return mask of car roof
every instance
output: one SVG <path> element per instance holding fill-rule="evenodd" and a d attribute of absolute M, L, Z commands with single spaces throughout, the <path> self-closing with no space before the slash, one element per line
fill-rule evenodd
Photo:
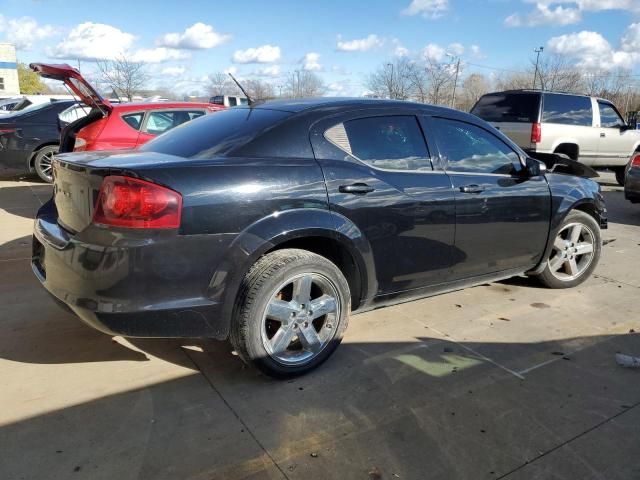
<path fill-rule="evenodd" d="M 208 103 L 190 102 L 133 102 L 129 103 L 113 104 L 113 109 L 120 112 L 125 111 L 133 111 L 150 110 L 163 109 L 186 108 L 204 108 L 213 110 L 222 108 L 221 106 Z"/>
<path fill-rule="evenodd" d="M 331 107 L 343 107 L 344 110 L 351 108 L 361 109 L 368 108 L 409 108 L 413 109 L 417 108 L 434 113 L 454 110 L 444 107 L 429 105 L 409 101 L 365 98 L 333 97 L 319 97 L 317 98 L 291 99 L 285 100 L 272 100 L 255 104 L 251 106 L 239 106 L 233 108 L 250 108 L 279 110 L 294 113 L 311 110 L 316 110 Z"/>

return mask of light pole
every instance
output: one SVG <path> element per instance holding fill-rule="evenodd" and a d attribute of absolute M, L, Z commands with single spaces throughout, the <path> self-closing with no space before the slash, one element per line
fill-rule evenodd
<path fill-rule="evenodd" d="M 455 109 L 455 101 L 457 84 L 459 72 L 460 62 L 460 58 L 459 56 L 457 57 L 452 54 L 448 53 L 445 55 L 449 57 L 453 60 L 451 61 L 456 60 L 456 67 L 452 94 L 451 107 Z"/>
<path fill-rule="evenodd" d="M 538 49 L 534 49 L 534 52 L 537 53 L 535 68 L 534 73 L 533 85 L 533 89 L 535 89 L 537 75 L 538 71 L 539 59 L 540 55 L 543 51 L 543 47 L 541 45 Z M 541 82 L 541 90 L 542 88 L 542 80 Z"/>
<path fill-rule="evenodd" d="M 389 95 L 390 99 L 394 99 L 395 98 L 394 77 L 394 67 L 393 63 L 387 63 L 387 66 L 391 68 L 391 77 L 390 82 Z"/>

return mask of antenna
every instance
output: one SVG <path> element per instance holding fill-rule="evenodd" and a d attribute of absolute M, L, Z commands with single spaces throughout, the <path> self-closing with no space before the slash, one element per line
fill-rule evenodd
<path fill-rule="evenodd" d="M 239 82 L 229 71 L 228 74 L 246 97 L 248 102 L 249 107 L 250 106 L 254 104 L 254 102 Z"/>

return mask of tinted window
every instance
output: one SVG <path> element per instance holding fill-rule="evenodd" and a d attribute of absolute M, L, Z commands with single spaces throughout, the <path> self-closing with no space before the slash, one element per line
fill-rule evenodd
<path fill-rule="evenodd" d="M 600 121 L 601 127 L 617 127 L 621 126 L 625 124 L 624 122 L 613 105 L 606 102 L 598 101 L 599 108 L 600 112 Z"/>
<path fill-rule="evenodd" d="M 200 111 L 154 111 L 149 113 L 144 131 L 149 134 L 158 135 L 204 114 L 204 112 Z"/>
<path fill-rule="evenodd" d="M 0 90 L 4 90 L 5 89 L 4 82 L 4 78 L 0 77 Z"/>
<path fill-rule="evenodd" d="M 516 122 L 533 123 L 537 121 L 539 112 L 540 95 L 535 93 L 496 93 L 483 96 L 472 109 L 471 113 L 489 122 Z"/>
<path fill-rule="evenodd" d="M 325 133 L 326 138 L 340 148 L 365 163 L 378 168 L 392 170 L 432 170 L 431 164 L 423 136 L 416 118 L 412 116 L 389 116 L 387 117 L 373 117 L 351 120 L 328 129 Z"/>
<path fill-rule="evenodd" d="M 136 130 L 139 130 L 142 122 L 143 114 L 144 113 L 134 113 L 132 114 L 128 114 L 121 117 L 130 127 Z"/>
<path fill-rule="evenodd" d="M 217 112 L 180 126 L 161 136 L 145 144 L 140 150 L 163 153 L 187 158 L 200 159 L 212 158 L 217 155 L 224 155 L 252 140 L 265 130 L 291 115 L 292 113 L 265 109 L 236 108 Z"/>
<path fill-rule="evenodd" d="M 230 107 L 238 105 L 237 104 L 236 97 L 228 97 L 228 102 Z"/>
<path fill-rule="evenodd" d="M 543 122 L 559 124 L 585 126 L 592 126 L 592 110 L 591 99 L 588 97 L 554 94 L 544 94 L 544 103 Z"/>
<path fill-rule="evenodd" d="M 446 171 L 459 172 L 499 174 L 510 174 L 520 168 L 520 161 L 518 156 L 514 151 L 498 138 L 483 129 L 467 123 L 442 119 L 434 119 L 435 129 L 435 134 L 442 161 Z"/>

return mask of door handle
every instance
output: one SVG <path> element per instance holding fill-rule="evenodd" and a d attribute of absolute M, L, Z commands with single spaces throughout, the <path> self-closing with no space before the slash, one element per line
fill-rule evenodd
<path fill-rule="evenodd" d="M 602 132 L 600 134 L 601 139 L 602 138 L 606 137 L 606 133 Z"/>
<path fill-rule="evenodd" d="M 374 187 L 372 187 L 364 183 L 356 183 L 351 185 L 345 185 L 339 186 L 339 192 L 343 193 L 358 194 L 365 194 L 375 191 Z"/>
<path fill-rule="evenodd" d="M 485 190 L 484 187 L 480 186 L 476 184 L 470 184 L 472 185 L 468 185 L 459 187 L 460 191 L 464 193 L 471 193 L 475 194 L 483 192 Z"/>

